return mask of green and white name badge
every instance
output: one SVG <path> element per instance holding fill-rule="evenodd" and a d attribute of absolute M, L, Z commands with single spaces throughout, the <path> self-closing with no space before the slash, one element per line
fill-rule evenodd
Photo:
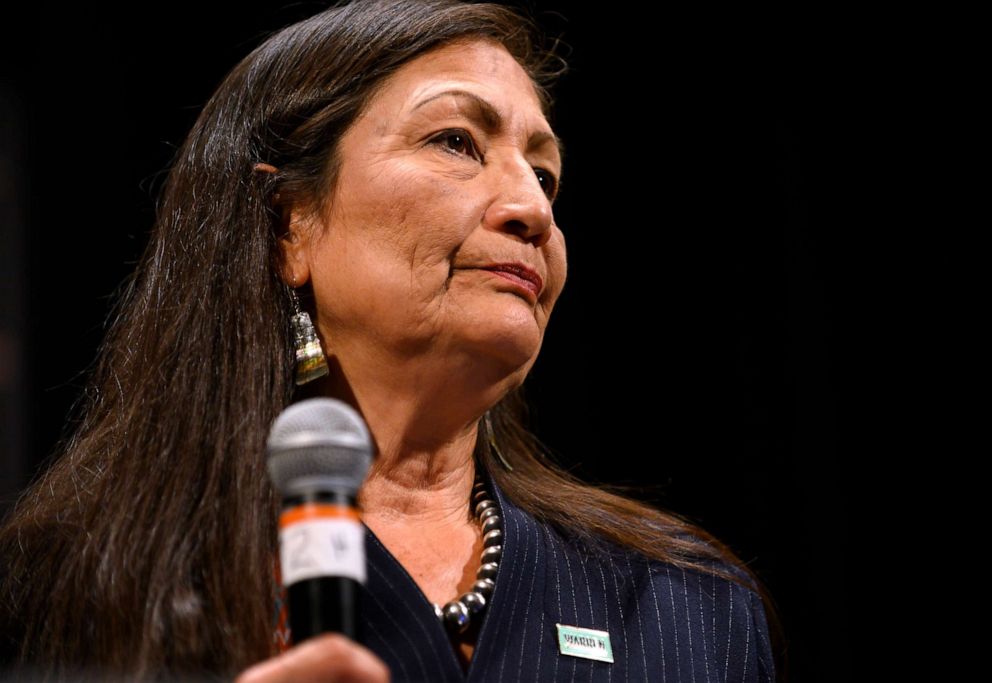
<path fill-rule="evenodd" d="M 558 635 L 560 654 L 611 663 L 614 661 L 610 640 L 610 636 L 608 632 L 560 624 L 556 624 Z"/>

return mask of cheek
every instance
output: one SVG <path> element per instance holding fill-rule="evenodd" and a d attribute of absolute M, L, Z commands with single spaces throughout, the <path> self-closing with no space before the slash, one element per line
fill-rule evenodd
<path fill-rule="evenodd" d="M 380 258 L 385 258 L 408 271 L 443 270 L 445 274 L 452 256 L 471 233 L 478 221 L 473 219 L 476 213 L 464 188 L 450 180 L 429 175 L 401 166 L 392 173 L 383 173 L 368 181 L 378 186 L 374 192 L 362 191 L 356 195 L 365 198 L 356 208 L 349 222 L 365 233 L 367 247 Z"/>
<path fill-rule="evenodd" d="M 549 284 L 548 288 L 550 303 L 554 302 L 562 291 L 567 275 L 567 258 L 564 237 L 560 230 L 556 226 L 554 235 L 545 247 L 545 255 Z"/>

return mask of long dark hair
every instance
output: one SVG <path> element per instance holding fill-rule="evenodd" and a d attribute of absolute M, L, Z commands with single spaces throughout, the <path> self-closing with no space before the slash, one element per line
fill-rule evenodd
<path fill-rule="evenodd" d="M 547 114 L 551 110 L 548 88 L 565 64 L 528 18 L 504 6 L 441 0 L 385 0 L 336 6 L 273 34 L 231 71 L 207 104 L 175 158 L 161 194 L 149 246 L 116 303 L 87 388 L 75 405 L 52 466 L 25 492 L 0 532 L 0 554 L 8 563 L 0 587 L 0 633 L 13 660 L 54 676 L 92 668 L 144 678 L 161 674 L 228 675 L 273 654 L 273 559 L 277 554 L 276 499 L 264 468 L 264 442 L 271 421 L 301 393 L 295 391 L 288 291 L 279 277 L 278 239 L 286 227 L 276 199 L 320 211 L 338 172 L 337 142 L 388 75 L 427 50 L 463 38 L 488 38 L 503 44 L 531 75 Z M 495 439 L 513 470 L 498 465 L 481 438 L 476 457 L 513 501 L 578 540 L 619 545 L 683 567 L 716 573 L 759 589 L 772 622 L 776 612 L 759 578 L 722 543 L 686 520 L 577 481 L 551 462 L 525 424 L 525 406 L 517 389 L 491 410 Z M 256 163 L 272 164 L 277 173 L 254 172 Z"/>

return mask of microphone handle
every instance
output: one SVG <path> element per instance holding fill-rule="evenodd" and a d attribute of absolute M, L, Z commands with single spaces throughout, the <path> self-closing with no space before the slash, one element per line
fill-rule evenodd
<path fill-rule="evenodd" d="M 288 613 L 292 642 L 296 645 L 311 637 L 327 632 L 337 632 L 357 641 L 357 624 L 360 607 L 360 588 L 365 575 L 364 528 L 358 518 L 354 498 L 344 493 L 322 491 L 284 498 L 280 526 L 282 574 L 287 585 Z M 305 569 L 319 556 L 318 564 L 325 564 L 331 555 L 335 558 L 332 564 L 340 569 L 317 572 Z M 345 529 L 316 528 L 327 523 L 344 525 Z M 309 522 L 317 521 L 306 532 L 302 532 Z M 334 541 L 328 545 L 328 532 L 334 535 Z"/>
<path fill-rule="evenodd" d="M 292 641 L 297 644 L 311 637 L 326 632 L 337 632 L 357 641 L 357 622 L 359 591 L 359 582 L 347 577 L 323 577 L 301 581 L 288 587 L 288 610 Z"/>

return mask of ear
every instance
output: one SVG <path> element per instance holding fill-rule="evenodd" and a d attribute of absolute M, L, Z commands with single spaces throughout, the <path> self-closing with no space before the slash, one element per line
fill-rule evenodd
<path fill-rule="evenodd" d="M 278 268 L 282 279 L 285 283 L 295 288 L 305 284 L 310 278 L 308 253 L 311 234 L 312 222 L 297 208 L 280 199 L 280 193 L 276 192 L 273 196 L 274 208 L 282 214 L 283 226 L 283 234 L 279 239 L 280 256 Z M 275 175 L 279 172 L 277 168 L 267 163 L 258 162 L 253 165 L 253 172 Z"/>
<path fill-rule="evenodd" d="M 310 248 L 313 237 L 317 234 L 318 226 L 314 225 L 314 221 L 311 214 L 294 207 L 287 207 L 288 216 L 287 221 L 288 225 L 284 235 L 278 240 L 281 254 L 280 274 L 285 283 L 295 288 L 302 286 L 310 279 Z"/>

